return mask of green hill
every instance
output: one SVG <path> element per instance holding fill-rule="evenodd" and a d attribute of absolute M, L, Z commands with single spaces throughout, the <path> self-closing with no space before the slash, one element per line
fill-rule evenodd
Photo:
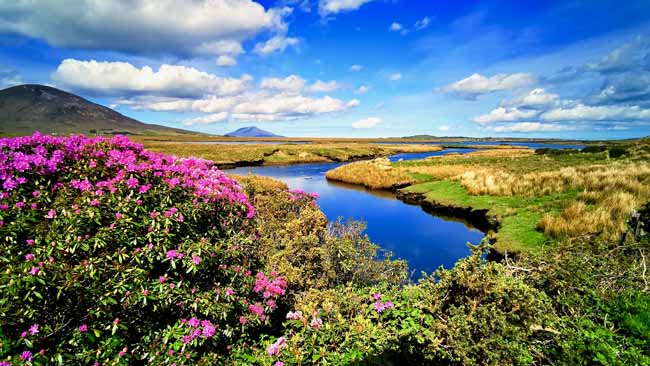
<path fill-rule="evenodd" d="M 48 86 L 32 84 L 25 84 L 0 90 L 0 134 L 30 134 L 36 131 L 48 134 L 56 133 L 61 134 L 79 133 L 88 134 L 128 134 L 141 135 L 198 134 L 194 132 L 145 123 L 125 116 L 109 108 L 89 101 L 79 96 Z"/>

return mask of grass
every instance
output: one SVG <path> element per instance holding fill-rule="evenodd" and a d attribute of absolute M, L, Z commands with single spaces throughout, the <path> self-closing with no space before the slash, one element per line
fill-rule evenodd
<path fill-rule="evenodd" d="M 358 143 L 329 143 L 295 144 L 286 143 L 280 144 L 239 145 L 186 143 L 158 141 L 151 139 L 141 140 L 147 149 L 185 157 L 195 156 L 215 161 L 218 166 L 225 167 L 248 165 L 279 165 L 339 161 L 348 161 L 386 156 L 399 153 L 437 151 L 442 148 L 436 145 L 410 144 L 397 144 L 393 145 Z"/>
<path fill-rule="evenodd" d="M 625 147 L 630 152 L 621 158 L 612 159 L 607 152 L 540 155 L 521 149 L 485 150 L 465 155 L 452 155 L 412 161 L 402 161 L 381 167 L 379 174 L 377 165 L 356 163 L 337 168 L 338 180 L 362 184 L 368 187 L 379 186 L 390 187 L 399 180 L 390 181 L 391 177 L 407 177 L 411 184 L 405 191 L 423 193 L 426 200 L 445 205 L 486 209 L 500 221 L 501 227 L 495 235 L 497 240 L 496 249 L 502 251 L 535 251 L 545 243 L 588 235 L 593 235 L 610 242 L 616 241 L 625 229 L 632 212 L 650 200 L 650 146 L 645 140 Z"/>
<path fill-rule="evenodd" d="M 346 183 L 357 184 L 373 189 L 389 189 L 410 184 L 416 181 L 418 181 L 405 172 L 392 168 L 390 161 L 386 157 L 369 161 L 365 161 L 348 164 L 331 170 L 326 173 L 327 180 L 341 181 Z"/>
<path fill-rule="evenodd" d="M 538 223 L 543 217 L 545 213 L 560 211 L 563 202 L 573 198 L 577 195 L 575 191 L 537 197 L 510 196 L 506 197 L 487 195 L 472 195 L 457 181 L 442 180 L 412 185 L 403 191 L 424 194 L 427 200 L 445 205 L 489 210 L 488 214 L 497 217 L 502 227 L 494 234 L 497 241 L 497 250 L 515 252 L 523 250 L 536 250 L 548 239 L 544 234 L 536 229 Z"/>

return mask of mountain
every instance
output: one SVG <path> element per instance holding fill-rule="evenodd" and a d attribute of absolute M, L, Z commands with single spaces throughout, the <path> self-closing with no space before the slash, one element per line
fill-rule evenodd
<path fill-rule="evenodd" d="M 0 91 L 0 133 L 21 134 L 30 134 L 36 131 L 48 134 L 55 133 L 64 134 L 75 133 L 92 134 L 96 133 L 105 134 L 138 134 L 147 135 L 170 134 L 196 134 L 189 131 L 144 123 L 125 116 L 111 109 L 89 101 L 79 96 L 48 86 L 32 84 L 26 84 L 8 88 Z"/>
<path fill-rule="evenodd" d="M 283 137 L 264 130 L 258 128 L 254 126 L 247 127 L 243 127 L 238 129 L 237 130 L 224 135 L 228 137 Z"/>

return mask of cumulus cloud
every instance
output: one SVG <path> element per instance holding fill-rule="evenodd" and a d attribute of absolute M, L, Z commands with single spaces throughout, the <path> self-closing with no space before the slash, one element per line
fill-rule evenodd
<path fill-rule="evenodd" d="M 390 75 L 389 76 L 389 80 L 392 81 L 398 81 L 402 79 L 402 74 L 400 73 L 394 73 Z"/>
<path fill-rule="evenodd" d="M 359 94 L 360 95 L 365 94 L 369 91 L 369 87 L 365 86 L 366 85 L 361 85 L 360 87 L 355 90 L 355 94 Z"/>
<path fill-rule="evenodd" d="M 438 130 L 443 132 L 447 132 L 452 128 L 448 125 L 442 125 L 438 127 Z"/>
<path fill-rule="evenodd" d="M 551 93 L 542 88 L 537 88 L 511 99 L 508 99 L 501 102 L 501 106 L 508 107 L 514 107 L 534 109 L 543 108 L 556 104 L 559 100 L 559 94 Z"/>
<path fill-rule="evenodd" d="M 557 124 L 547 124 L 536 122 L 520 122 L 512 124 L 507 125 L 495 126 L 488 129 L 498 133 L 517 132 L 550 132 L 565 131 L 574 130 L 574 127 Z"/>
<path fill-rule="evenodd" d="M 417 30 L 422 30 L 428 28 L 431 24 L 431 18 L 427 16 L 425 16 L 425 17 L 415 22 L 414 27 Z"/>
<path fill-rule="evenodd" d="M 497 107 L 499 108 L 494 109 L 488 114 L 479 116 L 474 118 L 474 122 L 483 125 L 498 122 L 513 121 L 530 118 L 537 115 L 540 112 L 533 110 L 521 110 L 515 107 L 511 108 Z"/>
<path fill-rule="evenodd" d="M 281 34 L 279 34 L 263 42 L 257 43 L 254 48 L 254 52 L 255 52 L 261 55 L 269 55 L 273 53 L 279 52 L 283 52 L 286 48 L 291 46 L 295 46 L 299 44 L 299 38 L 287 37 Z"/>
<path fill-rule="evenodd" d="M 341 112 L 359 105 L 359 100 L 353 99 L 347 102 L 327 96 L 320 98 L 314 98 L 292 93 L 278 93 L 268 90 L 258 90 L 244 93 L 240 95 L 224 97 L 211 97 L 199 99 L 177 98 L 142 97 L 118 100 L 115 104 L 128 106 L 133 109 L 140 110 L 175 112 L 195 112 L 212 114 L 216 116 L 224 116 L 220 113 L 229 114 L 232 118 L 240 120 L 262 121 L 290 120 L 313 117 L 317 115 Z M 192 119 L 194 124 L 200 123 L 202 117 L 210 120 L 209 115 Z"/>
<path fill-rule="evenodd" d="M 89 92 L 100 95 L 152 94 L 183 97 L 196 97 L 209 94 L 216 95 L 231 95 L 243 92 L 247 87 L 252 78 L 247 75 L 237 78 L 220 77 L 191 67 L 162 64 L 157 71 L 147 66 L 139 68 L 127 62 L 83 61 L 72 59 L 64 59 L 52 76 L 53 80 L 68 87 Z"/>
<path fill-rule="evenodd" d="M 390 25 L 389 29 L 390 31 L 397 32 L 403 29 L 403 27 L 400 23 L 394 22 Z"/>
<path fill-rule="evenodd" d="M 476 73 L 466 78 L 448 85 L 441 90 L 447 93 L 457 95 L 464 98 L 472 100 L 480 95 L 503 90 L 509 90 L 526 86 L 536 82 L 536 77 L 532 74 L 528 73 L 498 74 L 488 77 Z"/>
<path fill-rule="evenodd" d="M 377 127 L 376 126 L 384 121 L 380 118 L 376 117 L 368 117 L 370 118 L 361 119 L 352 123 L 352 127 L 356 129 L 365 129 Z"/>
<path fill-rule="evenodd" d="M 353 11 L 359 9 L 363 5 L 374 0 L 319 0 L 319 14 L 322 16 L 327 16 L 345 12 Z"/>
<path fill-rule="evenodd" d="M 233 57 L 231 56 L 222 55 L 217 58 L 216 63 L 219 66 L 225 66 L 223 67 L 233 66 L 237 64 L 237 60 Z"/>
<path fill-rule="evenodd" d="M 217 113 L 199 117 L 184 120 L 183 123 L 184 125 L 189 126 L 200 124 L 200 125 L 211 124 L 218 122 L 225 121 L 228 117 L 228 112 L 221 112 Z"/>
<path fill-rule="evenodd" d="M 351 71 L 354 72 L 358 72 L 362 70 L 363 68 L 363 66 L 362 65 L 354 64 L 349 67 L 350 72 Z"/>
<path fill-rule="evenodd" d="M 580 103 L 570 107 L 562 107 L 549 110 L 541 114 L 540 118 L 547 121 L 635 121 L 643 121 L 650 120 L 650 109 L 644 109 L 637 106 L 590 106 Z"/>
<path fill-rule="evenodd" d="M 325 81 L 318 80 L 312 84 L 309 88 L 309 91 L 314 93 L 318 93 L 329 92 L 339 89 L 341 87 L 339 83 L 335 81 L 323 82 Z"/>
<path fill-rule="evenodd" d="M 260 84 L 261 88 L 275 90 L 290 93 L 296 94 L 301 92 L 304 88 L 306 84 L 306 80 L 297 75 L 290 75 L 284 78 L 264 78 Z"/>
<path fill-rule="evenodd" d="M 185 1 L 163 0 L 67 0 L 64 5 L 58 0 L 0 1 L 0 31 L 15 33 L 44 40 L 53 46 L 84 49 L 112 50 L 130 53 L 151 53 L 172 54 L 184 56 L 208 52 L 220 41 L 230 42 L 232 46 L 252 37 L 263 31 L 284 32 L 287 26 L 283 19 L 288 13 L 286 9 L 266 9 L 255 1 L 249 0 L 201 0 Z M 212 51 L 215 55 L 224 53 Z"/>

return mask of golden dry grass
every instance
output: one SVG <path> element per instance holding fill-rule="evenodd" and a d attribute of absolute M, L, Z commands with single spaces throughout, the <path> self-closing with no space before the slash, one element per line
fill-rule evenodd
<path fill-rule="evenodd" d="M 385 158 L 381 158 L 368 161 L 357 162 L 344 165 L 329 171 L 326 174 L 327 179 L 354 184 L 359 184 L 372 189 L 390 189 L 398 186 L 402 186 L 413 182 L 413 179 L 401 170 L 393 168 L 389 160 Z"/>

